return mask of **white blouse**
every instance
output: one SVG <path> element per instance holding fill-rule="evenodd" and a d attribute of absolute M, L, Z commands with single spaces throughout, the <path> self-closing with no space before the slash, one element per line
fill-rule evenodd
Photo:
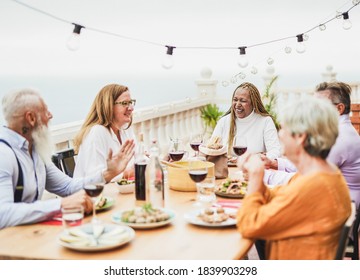
<path fill-rule="evenodd" d="M 111 128 L 109 129 L 101 125 L 94 125 L 84 139 L 80 146 L 78 154 L 76 160 L 76 164 L 74 172 L 74 178 L 81 177 L 85 177 L 98 171 L 106 169 L 106 163 L 108 156 L 109 150 L 111 147 L 113 154 L 119 152 L 121 145 L 117 137 L 114 132 Z M 135 139 L 134 133 L 131 127 L 125 130 L 122 129 L 119 131 L 121 139 L 123 143 L 128 139 Z M 133 159 L 128 163 L 128 167 L 133 166 L 134 160 Z M 114 180 L 123 174 L 120 174 L 112 179 Z"/>
<path fill-rule="evenodd" d="M 278 158 L 281 154 L 281 149 L 276 128 L 274 122 L 270 116 L 262 116 L 258 114 L 253 111 L 250 115 L 241 119 L 236 117 L 236 135 L 241 136 L 246 136 L 247 144 L 247 152 L 254 153 L 265 152 L 268 158 L 273 159 Z M 227 146 L 228 142 L 228 138 L 229 134 L 230 126 L 231 115 L 229 114 L 220 119 L 217 124 L 213 132 L 212 136 L 218 136 L 222 138 L 222 143 Z"/>

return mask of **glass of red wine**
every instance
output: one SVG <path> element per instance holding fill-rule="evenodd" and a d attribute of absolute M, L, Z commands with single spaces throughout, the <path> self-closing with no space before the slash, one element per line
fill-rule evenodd
<path fill-rule="evenodd" d="M 246 137 L 242 136 L 235 136 L 234 139 L 233 146 L 233 150 L 236 155 L 239 156 L 243 155 L 247 150 L 247 142 Z"/>
<path fill-rule="evenodd" d="M 199 184 L 206 179 L 208 172 L 208 168 L 203 165 L 203 162 L 196 159 L 191 159 L 193 160 L 189 160 L 189 170 L 188 172 L 191 179 L 191 180 L 195 182 L 198 193 L 197 196 L 197 201 L 195 204 L 195 206 L 201 206 L 201 203 L 198 198 L 199 198 Z"/>
<path fill-rule="evenodd" d="M 191 134 L 190 139 L 190 146 L 195 152 L 195 158 L 198 158 L 199 154 L 199 147 L 203 142 L 203 135 L 201 134 Z"/>
<path fill-rule="evenodd" d="M 87 195 L 91 197 L 93 204 L 93 213 L 92 222 L 94 223 L 98 222 L 98 220 L 96 216 L 96 202 L 98 197 L 102 192 L 104 188 L 104 183 L 96 183 L 92 184 L 89 184 L 84 186 L 84 189 Z"/>
<path fill-rule="evenodd" d="M 169 152 L 170 159 L 173 161 L 180 161 L 183 157 L 185 153 L 185 151 L 181 140 L 177 138 L 173 138 L 175 139 L 171 139 L 170 147 Z"/>

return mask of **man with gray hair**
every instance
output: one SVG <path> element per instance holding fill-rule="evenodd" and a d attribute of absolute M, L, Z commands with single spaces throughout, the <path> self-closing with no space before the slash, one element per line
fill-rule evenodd
<path fill-rule="evenodd" d="M 127 141 L 119 152 L 113 155 L 110 149 L 107 163 L 107 169 L 99 172 L 90 177 L 73 179 L 61 172 L 51 161 L 52 144 L 48 126 L 52 116 L 41 96 L 35 91 L 31 89 L 24 89 L 6 95 L 2 100 L 3 114 L 8 126 L 0 127 L 0 229 L 5 227 L 38 222 L 45 220 L 59 213 L 62 207 L 83 206 L 86 212 L 92 211 L 92 200 L 85 194 L 83 187 L 87 184 L 98 182 L 107 182 L 112 178 L 123 171 L 134 153 L 134 140 Z M 63 198 L 60 199 L 40 200 L 45 189 Z"/>

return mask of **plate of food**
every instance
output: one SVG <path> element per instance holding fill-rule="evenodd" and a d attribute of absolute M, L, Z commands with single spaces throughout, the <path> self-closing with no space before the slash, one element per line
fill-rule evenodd
<path fill-rule="evenodd" d="M 100 196 L 98 200 L 96 202 L 96 211 L 102 211 L 110 209 L 114 204 L 115 202 L 114 198 L 104 196 Z"/>
<path fill-rule="evenodd" d="M 214 136 L 204 145 L 200 145 L 199 147 L 199 151 L 205 155 L 216 156 L 224 154 L 227 152 L 227 148 L 226 146 L 222 144 L 222 140 L 221 137 L 215 136 Z"/>
<path fill-rule="evenodd" d="M 235 198 L 242 198 L 245 196 L 247 189 L 247 182 L 236 179 L 232 179 L 228 178 L 225 180 L 217 186 L 215 190 L 215 194 L 222 197 Z"/>
<path fill-rule="evenodd" d="M 121 179 L 115 183 L 119 186 L 119 192 L 123 194 L 129 193 L 133 193 L 135 190 L 135 180 L 124 179 Z"/>
<path fill-rule="evenodd" d="M 190 223 L 195 225 L 209 227 L 223 227 L 236 225 L 236 216 L 237 210 L 232 208 L 220 207 L 211 207 L 203 209 L 199 209 L 189 212 L 184 215 L 185 220 Z"/>
<path fill-rule="evenodd" d="M 149 202 L 141 207 L 136 207 L 132 209 L 123 211 L 115 212 L 112 216 L 112 221 L 116 223 L 126 225 L 136 229 L 145 229 L 161 227 L 171 223 L 175 219 L 175 214 L 172 210 L 161 208 L 154 208 Z"/>
<path fill-rule="evenodd" d="M 100 251 L 107 250 L 118 247 L 127 243 L 134 239 L 135 235 L 135 231 L 131 228 L 126 226 L 121 225 L 107 224 L 102 224 L 94 225 L 89 223 L 80 226 L 74 227 L 62 232 L 59 236 L 58 239 L 59 244 L 65 247 L 73 250 L 82 251 Z"/>

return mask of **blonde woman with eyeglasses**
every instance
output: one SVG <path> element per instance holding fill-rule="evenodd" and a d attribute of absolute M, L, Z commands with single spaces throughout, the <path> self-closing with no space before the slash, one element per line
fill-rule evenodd
<path fill-rule="evenodd" d="M 77 153 L 76 165 L 74 173 L 74 177 L 83 177 L 93 173 L 106 167 L 106 161 L 110 148 L 114 154 L 119 151 L 127 139 L 135 139 L 134 133 L 131 127 L 132 121 L 132 115 L 136 100 L 132 99 L 129 89 L 125 86 L 117 84 L 109 84 L 102 88 L 95 98 L 88 114 L 82 126 L 80 131 L 74 139 L 74 146 Z M 133 160 L 131 160 L 123 174 L 121 174 L 112 179 L 114 180 L 122 176 L 126 178 L 133 177 L 134 173 L 133 164 Z"/>

